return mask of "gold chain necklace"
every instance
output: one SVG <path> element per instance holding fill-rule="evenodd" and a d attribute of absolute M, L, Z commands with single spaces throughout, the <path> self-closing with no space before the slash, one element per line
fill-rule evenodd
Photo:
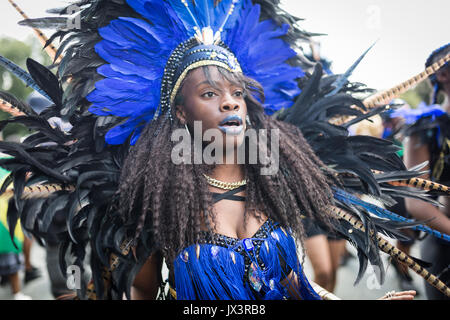
<path fill-rule="evenodd" d="M 204 175 L 209 185 L 222 189 L 227 190 L 233 190 L 238 188 L 244 185 L 246 185 L 246 179 L 236 182 L 224 182 L 210 177 L 205 174 Z"/>

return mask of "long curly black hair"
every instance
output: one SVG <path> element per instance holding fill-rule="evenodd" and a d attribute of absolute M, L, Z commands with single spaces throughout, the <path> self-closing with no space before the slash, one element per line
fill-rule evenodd
<path fill-rule="evenodd" d="M 146 126 L 136 144 L 131 150 L 123 166 L 119 188 L 119 211 L 129 231 L 146 246 L 163 252 L 169 264 L 182 249 L 198 241 L 202 223 L 206 224 L 210 231 L 214 230 L 214 217 L 212 196 L 203 174 L 209 174 L 215 167 L 211 165 L 175 164 L 171 161 L 171 155 L 175 142 L 170 141 L 173 130 L 184 128 L 174 115 L 173 121 L 161 116 Z M 262 220 L 259 211 L 289 229 L 298 240 L 303 241 L 304 235 L 302 217 L 312 218 L 328 226 L 332 225 L 330 218 L 325 212 L 325 208 L 330 204 L 332 197 L 331 186 L 335 180 L 312 150 L 297 127 L 265 115 L 262 104 L 264 97 L 261 85 L 249 78 L 241 74 L 230 73 L 222 68 L 218 68 L 222 76 L 228 81 L 242 85 L 245 91 L 245 99 L 251 124 L 254 129 L 279 129 L 279 171 L 272 175 L 261 175 L 262 164 L 244 164 L 244 170 L 247 181 L 245 219 L 251 214 Z M 252 143 L 262 143 L 259 141 L 247 141 L 246 148 Z M 208 67 L 203 67 L 206 76 L 209 80 Z M 177 97 L 176 101 L 182 101 L 182 97 Z"/>

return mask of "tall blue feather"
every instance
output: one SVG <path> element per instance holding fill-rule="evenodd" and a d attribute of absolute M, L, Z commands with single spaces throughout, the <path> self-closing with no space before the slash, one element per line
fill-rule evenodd
<path fill-rule="evenodd" d="M 208 0 L 202 0 L 203 11 L 205 12 L 206 22 L 206 26 L 211 26 L 211 14 L 210 9 L 208 5 Z"/>

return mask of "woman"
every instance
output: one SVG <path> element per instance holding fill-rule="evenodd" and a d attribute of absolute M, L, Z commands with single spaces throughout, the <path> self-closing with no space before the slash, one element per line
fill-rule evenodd
<path fill-rule="evenodd" d="M 159 284 L 163 258 L 170 269 L 171 296 L 180 299 L 320 299 L 306 278 L 297 254 L 296 241 L 303 238 L 302 219 L 306 217 L 330 230 L 336 229 L 362 246 L 360 260 L 381 263 L 375 239 L 363 239 L 364 232 L 350 227 L 346 221 L 331 218 L 327 212 L 331 203 L 338 203 L 331 188 L 339 186 L 338 172 L 353 172 L 362 169 L 370 181 L 362 187 L 373 186 L 374 181 L 368 165 L 373 159 L 386 170 L 403 168 L 399 159 L 389 159 L 390 147 L 381 142 L 367 155 L 345 164 L 351 151 L 347 148 L 335 150 L 337 143 L 353 144 L 355 154 L 368 147 L 361 139 L 347 139 L 347 129 L 331 126 L 326 120 L 347 107 L 362 103 L 346 93 L 359 86 L 340 86 L 334 95 L 324 98 L 333 83 L 329 77 L 322 86 L 322 68 L 317 65 L 303 91 L 298 87 L 304 74 L 301 56 L 293 49 L 301 32 L 292 26 L 297 19 L 279 9 L 277 1 L 224 0 L 220 1 L 136 0 L 98 1 L 90 0 L 83 4 L 81 30 L 71 30 L 67 45 L 75 38 L 85 40 L 72 44 L 61 61 L 58 79 L 37 63 L 28 61 L 30 71 L 55 103 L 44 115 L 25 117 L 40 133 L 28 138 L 23 145 L 0 145 L 19 159 L 3 163 L 15 169 L 13 176 L 25 185 L 34 181 L 63 184 L 26 190 L 39 196 L 51 187 L 56 191 L 48 199 L 24 200 L 24 221 L 40 236 L 57 232 L 66 250 L 70 247 L 81 267 L 88 241 L 93 251 L 91 263 L 95 288 L 88 287 L 89 294 L 120 299 L 134 281 L 133 298 L 154 298 Z M 47 126 L 46 120 L 56 115 L 69 119 L 73 127 L 69 130 Z M 389 294 L 388 299 L 413 299 L 414 292 Z M 28 214 L 27 209 L 38 203 L 43 214 Z M 376 232 L 383 228 L 375 222 L 364 225 Z M 68 90 L 63 93 L 61 82 L 70 78 Z M 32 179 L 25 180 L 24 172 L 33 169 Z M 305 137 L 316 143 L 314 153 Z M 325 165 L 316 154 L 330 162 Z"/>
<path fill-rule="evenodd" d="M 261 164 L 252 166 L 236 164 L 234 158 L 215 166 L 175 165 L 171 164 L 171 146 L 167 144 L 171 134 L 169 126 L 163 126 L 159 135 L 162 140 L 152 141 L 151 124 L 136 146 L 124 167 L 121 198 L 125 201 L 120 206 L 126 212 L 130 209 L 139 207 L 139 199 L 146 196 L 172 194 L 172 204 L 166 207 L 153 198 L 148 198 L 148 208 L 156 228 L 154 236 L 165 250 L 164 255 L 172 268 L 181 263 L 176 257 L 181 254 L 180 250 L 209 237 L 219 238 L 208 242 L 209 246 L 221 240 L 228 240 L 236 246 L 239 239 L 253 238 L 263 226 L 268 226 L 270 231 L 277 230 L 269 218 L 283 223 L 286 230 L 291 227 L 297 236 L 302 234 L 300 215 L 294 212 L 322 215 L 324 221 L 327 217 L 322 210 L 328 203 L 331 194 L 327 181 L 318 168 L 319 162 L 302 138 L 298 129 L 270 119 L 263 114 L 263 109 L 251 95 L 247 88 L 256 83 L 237 75 L 233 75 L 215 67 L 203 67 L 191 71 L 187 77 L 178 99 L 184 103 L 176 105 L 176 121 L 182 129 L 185 124 L 194 137 L 194 121 L 201 121 L 203 130 L 220 127 L 223 120 L 230 116 L 236 116 L 244 120 L 249 115 L 251 126 L 280 130 L 280 169 L 275 176 L 264 176 L 259 173 Z M 228 183 L 246 180 L 246 191 L 237 192 L 235 196 L 245 196 L 246 202 L 225 199 L 214 203 L 211 193 L 221 193 L 225 191 L 215 185 L 208 185 L 208 180 L 203 175 Z M 224 133 L 224 148 L 228 148 L 231 142 L 235 155 L 244 142 L 244 136 L 247 125 L 246 121 L 238 120 L 243 129 L 237 136 Z M 270 276 L 278 281 L 286 279 L 290 272 L 280 269 Z M 299 278 L 304 276 L 297 261 L 289 261 L 289 270 L 296 270 Z M 215 289 L 229 291 L 236 283 L 228 279 L 224 287 Z M 192 276 L 206 277 L 206 269 Z M 230 255 L 227 264 L 233 259 L 234 250 L 228 250 Z M 196 293 L 200 299 L 213 298 Z M 240 298 L 229 293 L 224 298 Z M 212 282 L 219 279 L 208 279 L 212 285 L 207 290 L 213 290 Z M 178 293 L 180 298 L 195 298 L 189 295 L 185 297 Z M 177 292 L 182 289 L 182 283 L 177 285 Z M 219 274 L 208 274 L 212 277 L 220 277 Z M 258 142 L 249 140 L 248 146 Z M 176 189 L 172 189 L 175 184 L 181 184 Z M 253 261 L 253 268 L 260 267 Z M 213 234 L 201 234 L 211 230 Z M 130 191 L 129 185 L 137 186 Z M 278 251 L 275 246 L 268 250 Z M 247 297 L 254 296 L 249 290 Z M 157 151 L 160 159 L 154 158 Z M 163 172 L 172 172 L 168 177 Z M 175 278 L 176 283 L 183 281 Z M 304 199 L 300 204 L 297 199 Z M 309 189 L 305 187 L 309 181 Z"/>
<path fill-rule="evenodd" d="M 170 272 L 170 282 L 174 296 L 179 299 L 251 299 L 284 298 L 315 299 L 319 298 L 307 281 L 297 256 L 297 251 L 289 230 L 300 238 L 303 233 L 299 212 L 317 217 L 329 224 L 329 217 L 322 211 L 330 202 L 329 179 L 319 170 L 320 162 L 303 139 L 298 129 L 265 116 L 262 108 L 247 89 L 258 84 L 240 75 L 236 75 L 212 66 L 194 69 L 189 73 L 177 98 L 175 128 L 183 128 L 185 124 L 193 137 L 193 121 L 202 121 L 202 131 L 220 126 L 221 121 L 233 114 L 244 120 L 249 114 L 251 127 L 280 129 L 280 169 L 276 175 L 266 176 L 258 174 L 258 166 L 238 164 L 232 160 L 215 166 L 172 165 L 170 158 L 170 146 L 167 141 L 171 133 L 169 125 L 163 126 L 155 142 L 151 132 L 161 124 L 150 124 L 129 156 L 123 169 L 121 186 L 124 212 L 142 208 L 148 215 L 156 229 L 154 235 L 160 249 L 152 254 L 136 277 L 132 297 L 138 299 L 155 298 L 159 283 L 158 275 L 162 256 L 166 257 Z M 214 196 L 225 193 L 221 187 L 213 183 L 208 185 L 208 181 L 203 175 L 228 184 L 246 180 L 247 188 L 233 195 L 241 198 L 224 199 L 214 202 Z M 242 144 L 247 123 L 242 121 L 243 130 L 236 136 L 225 135 L 226 148 L 231 141 L 233 148 L 238 149 Z M 398 293 L 398 299 L 413 299 L 414 292 Z M 170 206 L 166 203 L 163 195 L 170 195 Z M 159 204 L 152 196 L 159 195 Z M 223 266 L 231 266 L 227 271 Z"/>
<path fill-rule="evenodd" d="M 405 150 L 404 159 L 405 163 L 409 168 L 428 160 L 429 164 L 426 168 L 430 170 L 430 174 L 424 175 L 424 177 L 448 186 L 450 182 L 449 147 L 450 137 L 450 123 L 448 114 L 450 109 L 450 68 L 448 62 L 430 79 L 434 89 L 431 107 L 423 107 L 421 115 L 416 115 L 416 122 L 408 125 L 405 132 L 408 137 L 404 142 Z M 442 196 L 439 200 L 444 206 L 439 208 L 419 200 L 407 199 L 406 204 L 407 210 L 416 220 L 426 221 L 429 226 L 443 233 L 450 234 L 450 199 Z M 421 253 L 424 260 L 432 263 L 431 272 L 439 274 L 448 269 L 450 262 L 450 247 L 447 242 L 428 236 L 422 243 Z M 427 60 L 426 67 L 450 53 L 450 43 L 434 51 Z M 426 291 L 428 299 L 449 299 L 438 291 L 426 284 Z M 444 94 L 445 99 L 440 107 L 436 105 L 439 92 Z M 442 281 L 448 280 L 449 273 L 442 273 Z"/>
<path fill-rule="evenodd" d="M 346 241 L 339 238 L 336 239 L 329 236 L 316 225 L 311 222 L 304 226 L 308 229 L 305 230 L 306 235 L 305 246 L 306 252 L 314 271 L 314 282 L 330 292 L 334 292 L 337 281 L 337 274 L 339 266 L 342 264 L 343 259 L 346 259 L 349 254 L 346 250 Z"/>

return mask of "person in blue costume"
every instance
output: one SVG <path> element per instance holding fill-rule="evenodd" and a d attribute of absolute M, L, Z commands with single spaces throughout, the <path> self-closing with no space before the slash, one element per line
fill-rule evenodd
<path fill-rule="evenodd" d="M 384 129 L 382 134 L 382 138 L 393 142 L 393 143 L 401 148 L 398 152 L 399 156 L 402 157 L 404 152 L 402 143 L 396 136 L 402 126 L 402 117 L 391 117 L 393 110 L 381 114 Z M 419 292 L 415 287 L 413 280 L 407 267 L 393 260 L 392 264 L 398 276 L 399 281 L 399 285 L 402 290 L 415 290 L 419 296 Z M 420 237 L 420 232 L 409 230 L 403 231 L 408 235 L 410 239 L 402 241 L 402 240 L 397 241 L 397 248 L 408 254 L 411 252 L 411 249 L 416 242 L 416 239 Z M 404 198 L 399 197 L 395 199 L 396 203 L 388 209 L 406 218 L 411 218 L 411 215 L 407 212 Z M 410 106 L 401 100 L 396 100 L 392 103 L 402 105 L 400 110 L 410 109 Z"/>
<path fill-rule="evenodd" d="M 257 82 L 214 66 L 195 68 L 188 74 L 178 94 L 175 115 L 181 129 L 186 125 L 189 136 L 195 136 L 194 121 L 201 121 L 203 131 L 224 126 L 224 155 L 229 148 L 237 149 L 244 144 L 244 131 L 255 122 L 245 121 L 248 114 L 250 119 L 260 119 L 265 128 L 276 128 L 280 130 L 280 169 L 276 175 L 263 176 L 251 165 L 234 163 L 235 158 L 224 159 L 224 163 L 213 166 L 189 166 L 171 169 L 171 178 L 165 177 L 149 168 L 157 162 L 170 163 L 170 158 L 159 158 L 155 150 L 170 156 L 170 148 L 152 142 L 153 134 L 151 128 L 144 130 L 136 147 L 136 153 L 131 154 L 124 167 L 122 186 L 124 191 L 124 209 L 136 207 L 129 199 L 135 199 L 141 203 L 142 194 L 136 194 L 135 190 L 146 190 L 151 193 L 171 194 L 172 205 L 165 207 L 166 199 L 161 195 L 162 204 L 153 203 L 152 218 L 154 224 L 160 225 L 160 231 L 155 231 L 155 239 L 166 239 L 164 254 L 154 253 L 137 275 L 132 293 L 132 298 L 155 298 L 158 287 L 157 271 L 161 263 L 161 257 L 165 255 L 170 272 L 169 281 L 173 297 L 179 299 L 300 299 L 305 300 L 320 299 L 308 281 L 303 271 L 294 235 L 302 235 L 301 224 L 294 221 L 301 217 L 291 212 L 311 212 L 326 221 L 328 217 L 320 210 L 327 205 L 329 182 L 319 169 L 320 164 L 295 127 L 286 125 L 263 116 L 262 108 L 257 101 L 251 98 L 247 88 L 258 86 Z M 184 224 L 193 229 L 186 232 L 192 239 L 177 239 L 182 233 L 177 231 Z M 160 179 L 179 181 L 178 191 L 173 190 L 173 183 L 159 183 Z M 312 208 L 301 207 L 300 196 L 312 204 Z M 185 198 L 197 196 L 199 201 L 192 200 L 187 207 Z M 407 299 L 414 296 L 409 292 L 398 296 Z M 231 134 L 228 130 L 241 127 L 238 134 Z M 191 173 L 177 176 L 178 170 Z M 158 135 L 166 135 L 164 125 Z M 137 187 L 134 191 L 127 188 L 131 184 Z M 145 157 L 138 156 L 147 148 Z M 187 178 L 191 175 L 197 186 Z M 310 192 L 304 188 L 307 180 L 309 188 Z M 231 115 L 238 120 L 227 120 Z M 178 227 L 169 221 L 177 221 Z M 258 142 L 250 141 L 247 146 Z M 167 130 L 167 137 L 173 132 Z M 278 203 L 274 208 L 270 203 Z"/>
<path fill-rule="evenodd" d="M 153 299 L 159 294 L 178 299 L 320 299 L 324 292 L 306 278 L 303 268 L 303 220 L 307 219 L 333 235 L 337 234 L 356 246 L 360 265 L 357 281 L 361 279 L 368 264 L 379 267 L 377 275 L 382 282 L 385 272 L 380 253 L 389 246 L 373 235 L 401 236 L 397 228 L 406 226 L 390 213 L 359 199 L 363 193 L 387 200 L 399 189 L 385 181 L 418 174 L 406 170 L 391 142 L 367 136 L 350 136 L 346 126 L 331 125 L 332 118 L 353 115 L 352 123 L 360 121 L 367 116 L 351 106 L 366 107 L 354 95 L 365 91 L 360 84 L 349 83 L 345 75 L 325 75 L 320 63 L 307 62 L 296 50 L 298 40 L 311 36 L 295 27 L 297 19 L 280 8 L 279 1 L 257 0 L 113 0 L 85 0 L 81 9 L 79 29 L 67 30 L 64 25 L 52 38 L 66 38 L 54 58 L 63 53 L 56 75 L 30 58 L 26 63 L 30 74 L 12 66 L 29 85 L 50 98 L 54 104 L 38 114 L 5 95 L 25 115 L 3 121 L 1 126 L 16 122 L 25 124 L 36 131 L 19 144 L 1 143 L 0 150 L 12 156 L 0 164 L 11 171 L 8 181 L 14 182 L 14 205 L 9 208 L 8 217 L 13 223 L 19 218 L 30 234 L 44 240 L 56 236 L 61 243 L 61 257 L 82 269 L 88 246 L 91 250 L 92 283 L 80 283 L 78 297 L 93 299 Z M 413 299 L 415 292 L 389 293 L 384 299 Z M 43 19 L 24 21 L 29 25 L 58 25 L 61 20 Z M 168 284 L 160 275 L 164 262 L 169 270 Z M 69 14 L 70 8 L 52 10 L 64 16 Z M 450 240 L 448 235 L 425 229 L 434 235 Z M 441 290 L 450 294 L 450 289 L 439 283 Z M 407 226 L 421 227 L 414 221 Z"/>
<path fill-rule="evenodd" d="M 215 128 L 223 137 L 224 164 L 208 165 L 171 165 L 170 147 L 152 142 L 153 134 L 151 129 L 143 132 L 136 149 L 138 154 L 147 148 L 147 155 L 142 158 L 132 152 L 123 172 L 124 209 L 137 206 L 130 199 L 138 199 L 125 186 L 131 183 L 150 195 L 158 193 L 171 194 L 173 205 L 166 207 L 164 196 L 152 201 L 153 224 L 161 224 L 155 233 L 155 239 L 160 239 L 171 273 L 171 285 L 176 291 L 178 299 L 279 299 L 298 296 L 304 299 L 320 299 L 307 281 L 297 256 L 297 249 L 291 233 L 301 234 L 300 216 L 290 212 L 316 212 L 320 214 L 330 196 L 329 186 L 319 168 L 320 164 L 295 128 L 271 121 L 263 113 L 263 109 L 256 99 L 251 98 L 250 88 L 261 88 L 255 81 L 244 78 L 242 74 L 233 74 L 220 67 L 210 66 L 193 69 L 189 72 L 176 98 L 175 120 L 183 132 L 185 124 L 190 138 Z M 235 158 L 225 157 L 231 148 L 235 156 L 244 143 L 245 133 L 252 126 L 280 130 L 280 168 L 276 174 L 264 176 L 260 174 L 261 165 L 238 164 Z M 166 164 L 172 173 L 170 179 L 161 175 L 161 171 L 152 173 L 148 166 L 150 158 L 152 163 Z M 173 131 L 164 125 L 158 134 L 169 139 Z M 312 207 L 301 206 L 297 200 L 302 196 Z M 248 139 L 246 152 L 253 143 L 259 147 L 263 143 Z M 201 132 L 195 132 L 194 121 L 202 124 Z M 160 179 L 173 180 L 173 183 L 159 183 Z M 177 192 L 172 187 L 176 180 L 179 185 Z M 304 188 L 307 181 L 311 181 L 308 190 Z M 178 221 L 175 225 L 168 221 Z"/>
<path fill-rule="evenodd" d="M 155 18 L 149 7 L 157 8 L 163 17 L 165 9 L 170 17 L 178 10 L 189 16 L 210 20 L 205 24 L 191 20 L 196 35 L 185 40 L 172 51 L 165 67 L 162 83 L 157 83 L 160 102 L 151 122 L 133 133 L 136 141 L 122 167 L 117 208 L 120 214 L 136 226 L 135 240 L 151 225 L 153 244 L 153 251 L 134 281 L 131 298 L 154 298 L 160 281 L 157 276 L 163 257 L 168 267 L 171 296 L 181 300 L 238 299 L 291 299 L 314 300 L 321 299 L 306 279 L 295 243 L 303 238 L 302 216 L 309 217 L 333 230 L 333 221 L 325 211 L 332 202 L 332 186 L 338 183 L 314 153 L 297 127 L 270 117 L 271 113 L 287 106 L 285 99 L 300 92 L 293 79 L 302 75 L 302 69 L 283 62 L 296 55 L 294 51 L 278 37 L 286 33 L 286 25 L 277 28 L 270 19 L 258 23 L 261 7 L 248 1 L 219 2 L 214 12 L 212 3 L 199 2 L 197 7 L 172 1 L 171 6 L 159 7 L 149 0 L 144 7 L 133 1 L 136 10 Z M 104 83 L 119 86 L 117 70 L 123 68 L 117 58 L 117 52 L 131 45 L 120 43 L 120 20 L 104 28 L 100 33 L 106 39 L 97 46 L 97 51 L 109 64 Z M 107 92 L 97 83 L 97 89 L 87 97 L 93 104 L 90 110 L 95 113 L 107 112 L 113 108 L 104 103 Z M 220 133 L 213 138 L 215 162 L 209 165 L 202 157 L 210 146 L 204 136 L 211 132 Z M 175 133 L 189 136 L 180 162 L 174 161 L 174 155 L 180 152 Z M 105 139 L 117 140 L 126 132 L 126 123 L 109 132 Z M 222 33 L 213 26 L 222 25 L 229 19 L 238 19 L 236 26 Z M 251 128 L 257 133 L 267 130 L 267 140 L 245 135 Z M 149 26 L 128 20 L 148 33 L 139 35 L 144 38 L 153 34 Z M 265 156 L 251 164 L 252 152 Z M 410 300 L 414 296 L 409 292 L 398 296 Z M 238 151 L 242 151 L 244 162 L 239 164 Z M 275 170 L 268 174 L 263 170 L 274 166 Z M 202 5 L 206 13 L 195 13 Z"/>
<path fill-rule="evenodd" d="M 429 174 L 423 176 L 446 186 L 450 186 L 450 120 L 449 116 L 450 106 L 450 66 L 448 62 L 430 78 L 433 91 L 431 105 L 427 106 L 424 102 L 417 110 L 409 112 L 399 112 L 406 119 L 406 126 L 403 131 L 407 137 L 404 144 L 405 148 L 405 164 L 409 167 L 428 161 Z M 411 199 L 406 199 L 406 206 L 411 215 L 416 219 L 426 221 L 429 226 L 444 233 L 450 234 L 450 198 L 442 197 L 438 200 L 444 205 L 440 208 L 419 200 Z M 422 243 L 421 254 L 423 259 L 433 264 L 430 270 L 434 273 L 440 275 L 443 281 L 448 281 L 450 274 L 449 270 L 450 262 L 450 247 L 448 243 L 428 236 Z M 450 44 L 447 44 L 432 52 L 426 63 L 426 67 L 450 53 Z M 429 299 L 449 299 L 433 288 L 426 284 L 426 294 Z M 443 94 L 444 99 L 441 105 L 437 104 L 438 94 Z"/>

